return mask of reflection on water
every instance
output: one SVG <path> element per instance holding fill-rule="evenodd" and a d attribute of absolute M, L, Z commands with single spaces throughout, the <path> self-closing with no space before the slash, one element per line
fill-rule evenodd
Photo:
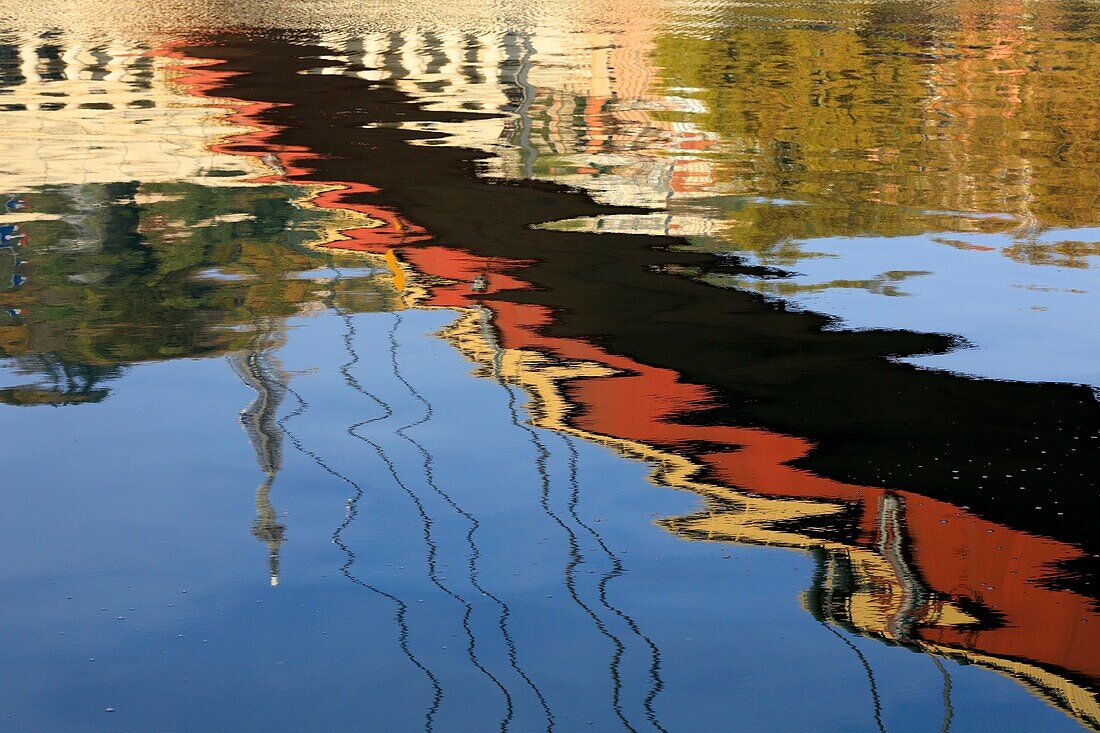
<path fill-rule="evenodd" d="M 690 250 L 734 255 L 762 267 L 758 274 L 695 270 L 711 284 L 750 290 L 841 317 L 853 326 L 902 328 L 959 334 L 980 349 L 913 358 L 914 363 L 991 377 L 1097 384 L 1100 372 L 1087 309 L 1074 295 L 1091 292 L 1093 275 L 1083 272 L 1100 252 L 1096 220 L 1097 178 L 1089 173 L 1098 157 L 1095 104 L 1094 14 L 1056 4 L 1032 11 L 961 4 L 951 12 L 908 16 L 895 3 L 883 3 L 849 17 L 814 20 L 785 17 L 780 5 L 772 23 L 755 23 L 732 10 L 696 12 L 690 32 L 645 13 L 576 32 L 567 19 L 543 17 L 516 33 L 474 34 L 434 33 L 320 34 L 319 41 L 334 52 L 306 72 L 390 82 L 404 93 L 442 110 L 499 110 L 515 115 L 509 121 L 397 123 L 427 131 L 447 131 L 452 142 L 500 153 L 481 165 L 489 176 L 547 179 L 581 187 L 605 203 L 661 209 L 659 214 L 600 215 L 543 225 L 574 231 L 646 233 L 687 237 Z M 937 306 L 960 298 L 973 300 L 966 312 Z M 1032 356 L 1019 358 L 1018 341 L 1035 344 Z M 866 295 L 913 296 L 888 301 Z"/>
<path fill-rule="evenodd" d="M 288 187 L 211 188 L 189 184 L 127 183 L 41 187 L 28 196 L 27 209 L 45 216 L 20 223 L 25 238 L 13 249 L 27 280 L 3 293 L 3 307 L 9 312 L 2 328 L 4 347 L 17 373 L 40 376 L 48 386 L 9 387 L 2 394 L 8 403 L 49 403 L 103 399 L 105 382 L 117 377 L 123 365 L 165 358 L 201 356 L 243 349 L 254 337 L 256 319 L 278 319 L 319 305 L 319 298 L 331 289 L 331 282 L 287 278 L 287 274 L 309 269 L 330 259 L 309 249 L 310 242 L 325 241 L 325 218 L 294 204 L 298 192 Z M 236 277 L 212 280 L 207 273 L 214 266 Z"/>
<path fill-rule="evenodd" d="M 3 698 L 17 729 L 374 726 L 395 730 L 712 729 L 1045 729 L 1100 727 L 1094 476 L 1098 407 L 1089 388 L 963 378 L 947 372 L 1098 385 L 1091 317 L 1097 249 L 1095 9 L 1082 5 L 836 3 L 830 10 L 780 3 L 569 7 L 380 8 L 370 19 L 343 7 L 164 7 L 157 19 L 123 4 L 99 17 L 77 2 L 67 19 L 34 2 L 13 17 L 0 45 L 1 197 L 0 396 L 11 505 L 4 555 L 25 560 L 3 571 L 11 648 L 34 665 Z"/>
<path fill-rule="evenodd" d="M 280 522 L 269 497 L 283 462 L 283 432 L 277 421 L 277 415 L 287 391 L 287 376 L 268 352 L 273 344 L 263 349 L 236 353 L 231 356 L 231 365 L 245 384 L 256 392 L 256 398 L 241 413 L 240 420 L 256 453 L 257 461 L 265 477 L 256 492 L 257 517 L 253 525 L 253 534 L 268 546 L 270 581 L 272 586 L 279 585 L 279 553 L 285 538 L 285 525 Z"/>

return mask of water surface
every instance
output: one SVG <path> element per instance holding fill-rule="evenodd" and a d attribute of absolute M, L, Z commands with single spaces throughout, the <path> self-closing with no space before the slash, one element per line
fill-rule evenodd
<path fill-rule="evenodd" d="M 731 3 L 316 6 L 255 2 L 230 6 L 30 4 L 6 17 L 0 45 L 0 188 L 7 192 L 0 230 L 0 418 L 6 506 L 0 524 L 6 730 L 292 730 L 362 726 L 391 730 L 1080 730 L 1100 727 L 1095 467 L 1100 376 L 1095 328 L 1098 240 L 1097 7 L 1088 3 Z"/>

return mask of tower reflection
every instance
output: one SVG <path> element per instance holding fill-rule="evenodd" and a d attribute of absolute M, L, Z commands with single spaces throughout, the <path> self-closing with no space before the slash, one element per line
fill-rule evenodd
<path fill-rule="evenodd" d="M 241 411 L 239 419 L 248 436 L 256 455 L 257 462 L 265 476 L 256 491 L 256 517 L 252 526 L 252 534 L 267 546 L 271 586 L 277 586 L 279 582 L 279 555 L 287 531 L 270 500 L 270 494 L 283 463 L 283 446 L 284 432 L 277 422 L 277 412 L 286 395 L 288 376 L 273 353 L 279 339 L 274 328 L 259 328 L 253 349 L 228 356 L 230 365 L 244 384 L 257 394 L 250 404 Z"/>

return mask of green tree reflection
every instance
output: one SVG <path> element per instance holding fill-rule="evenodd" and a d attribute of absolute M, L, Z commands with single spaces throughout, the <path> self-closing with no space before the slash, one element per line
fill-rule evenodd
<path fill-rule="evenodd" d="M 0 355 L 16 374 L 35 378 L 35 383 L 0 389 L 0 402 L 20 405 L 98 402 L 109 393 L 103 385 L 118 376 L 126 365 L 173 358 L 210 356 L 249 349 L 255 322 L 278 322 L 353 289 L 360 307 L 392 307 L 394 293 L 370 278 L 287 277 L 334 263 L 333 255 L 311 248 L 333 230 L 327 212 L 298 205 L 304 190 L 293 186 L 210 187 L 181 183 L 148 185 L 124 184 L 46 187 L 28 195 L 29 210 L 39 218 L 18 222 L 26 238 L 6 267 L 16 267 L 25 281 L 0 293 Z M 362 298 L 363 289 L 377 291 L 374 298 Z"/>

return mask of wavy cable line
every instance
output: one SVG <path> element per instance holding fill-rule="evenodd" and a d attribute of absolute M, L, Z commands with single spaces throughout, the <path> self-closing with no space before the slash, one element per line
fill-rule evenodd
<path fill-rule="evenodd" d="M 540 504 L 545 514 L 566 533 L 569 549 L 570 560 L 564 571 L 564 581 L 568 592 L 575 604 L 591 618 L 598 631 L 612 643 L 614 650 L 609 668 L 612 684 L 612 706 L 616 716 L 627 730 L 638 733 L 623 712 L 621 702 L 622 682 L 618 665 L 625 649 L 621 640 L 607 628 L 605 623 L 578 595 L 575 582 L 576 568 L 585 561 L 575 533 L 550 506 L 550 480 L 547 463 L 550 454 L 533 429 L 519 420 L 515 391 L 509 384 L 503 383 L 508 395 L 508 405 L 512 422 L 518 428 L 527 433 L 536 453 L 536 468 L 539 474 L 541 486 Z"/>
<path fill-rule="evenodd" d="M 537 698 L 547 719 L 547 731 L 551 731 L 555 724 L 555 718 L 542 692 L 520 664 L 518 648 L 508 628 L 508 621 L 511 616 L 511 610 L 507 603 L 481 585 L 477 570 L 476 560 L 481 556 L 472 537 L 480 525 L 474 516 L 464 510 L 442 491 L 440 495 L 457 511 L 470 521 L 470 528 L 467 534 L 467 541 L 472 550 L 469 563 L 471 582 L 477 590 L 497 604 L 500 609 L 499 626 L 507 647 L 510 666 L 521 677 Z M 395 314 L 395 323 L 391 333 L 391 356 L 397 377 L 411 390 L 415 392 L 410 383 L 402 377 L 396 363 L 396 330 L 401 321 L 400 314 Z"/>
<path fill-rule="evenodd" d="M 286 427 L 286 423 L 309 409 L 309 405 L 296 390 L 288 386 L 287 390 L 299 403 L 298 408 L 282 418 L 277 423 L 282 429 L 296 450 L 308 456 L 323 470 L 352 487 L 354 493 L 347 503 L 345 518 L 333 533 L 332 540 L 346 556 L 347 560 L 340 568 L 341 572 L 348 580 L 389 600 L 396 606 L 395 620 L 399 628 L 399 644 L 404 654 L 428 679 L 433 689 L 433 698 L 425 717 L 425 732 L 430 733 L 434 730 L 434 720 L 443 700 L 443 690 L 438 679 L 425 664 L 418 659 L 409 646 L 410 629 L 406 618 L 408 605 L 400 598 L 358 578 L 351 570 L 357 558 L 355 552 L 342 540 L 342 533 L 358 516 L 358 504 L 365 492 L 358 483 L 332 468 L 317 454 L 305 447 L 297 435 Z"/>
<path fill-rule="evenodd" d="M 872 668 L 861 650 L 843 635 L 836 630 L 827 622 L 822 619 L 821 625 L 853 651 L 859 660 L 866 674 L 868 681 L 872 698 L 875 722 L 880 733 L 885 733 L 885 728 L 882 716 L 881 702 Z"/>
<path fill-rule="evenodd" d="M 882 716 L 881 702 L 872 668 L 861 650 L 842 634 L 832 627 L 828 620 L 823 618 L 818 621 L 826 630 L 837 638 L 854 652 L 863 668 L 869 683 L 869 690 L 872 698 L 874 719 L 880 733 L 885 733 L 885 728 Z M 824 608 L 833 609 L 833 592 L 831 586 L 826 593 Z M 831 618 L 831 609 L 829 614 Z"/>
<path fill-rule="evenodd" d="M 352 425 L 348 429 L 348 434 L 370 445 L 386 467 L 394 482 L 412 501 L 421 519 L 424 537 L 427 548 L 428 577 L 431 583 L 464 607 L 463 626 L 469 642 L 467 649 L 472 664 L 501 691 L 505 699 L 506 713 L 501 725 L 501 731 L 507 731 L 514 714 L 511 696 L 503 684 L 480 661 L 476 653 L 476 638 L 469 623 L 473 608 L 471 603 L 443 583 L 439 576 L 436 561 L 438 547 L 433 538 L 432 531 L 433 521 L 419 496 L 401 479 L 394 463 L 380 445 L 357 431 L 361 426 L 387 419 L 394 414 L 391 406 L 376 395 L 365 389 L 351 373 L 351 369 L 361 360 L 354 346 L 356 331 L 351 318 L 345 314 L 341 314 L 346 326 L 343 340 L 350 360 L 339 368 L 348 386 L 377 403 L 385 412 L 382 418 L 375 418 Z M 391 351 L 396 376 L 404 384 L 408 385 L 396 370 L 396 348 L 395 331 L 401 320 L 398 314 L 390 333 Z M 402 431 L 426 421 L 425 418 L 395 430 L 396 434 L 408 440 Z"/>
<path fill-rule="evenodd" d="M 625 570 L 620 558 L 607 545 L 600 534 L 592 527 L 581 519 L 577 511 L 580 498 L 580 487 L 578 477 L 578 453 L 574 441 L 566 434 L 559 435 L 568 448 L 571 492 L 568 509 L 575 522 L 589 533 L 611 562 L 611 570 L 603 575 L 598 584 L 598 593 L 601 604 L 624 621 L 633 633 L 647 645 L 650 651 L 651 661 L 649 668 L 651 687 L 643 703 L 647 718 L 654 727 L 663 733 L 668 733 L 659 720 L 653 708 L 654 701 L 665 685 L 660 675 L 660 652 L 654 641 L 643 632 L 633 617 L 609 602 L 607 595 L 607 587 L 610 581 L 624 574 Z"/>
<path fill-rule="evenodd" d="M 579 500 L 579 486 L 576 475 L 577 457 L 576 448 L 567 435 L 561 434 L 570 451 L 570 477 L 572 489 L 568 510 L 578 524 L 591 534 L 612 562 L 612 570 L 601 578 L 599 585 L 600 603 L 623 619 L 635 634 L 644 640 L 651 650 L 650 676 L 653 684 L 644 702 L 647 718 L 661 733 L 667 733 L 666 729 L 661 725 L 652 707 L 653 701 L 664 686 L 660 676 L 660 659 L 659 650 L 651 639 L 641 631 L 634 619 L 609 603 L 607 599 L 607 582 L 625 572 L 620 559 L 613 553 L 595 530 L 580 519 L 575 509 Z M 503 351 L 497 348 L 493 357 L 493 372 L 508 392 L 513 424 L 526 430 L 533 438 L 537 448 L 541 446 L 531 430 L 520 424 L 515 409 L 514 394 L 500 377 L 503 365 Z M 618 661 L 622 655 L 623 648 L 620 640 L 614 637 L 617 648 L 612 660 L 611 671 L 613 679 L 618 680 Z M 593 617 L 601 631 L 606 631 L 606 627 L 574 594 L 574 600 Z M 575 536 L 552 512 L 548 512 L 569 533 L 572 547 L 576 549 Z M 615 708 L 620 718 L 624 718 L 620 708 Z M 633 730 L 628 721 L 623 720 L 624 724 Z M 486 336 L 488 341 L 493 342 L 492 337 Z"/>
<path fill-rule="evenodd" d="M 399 314 L 390 335 L 390 355 L 393 374 L 406 388 L 412 396 L 424 406 L 425 413 L 423 418 L 397 430 L 397 434 L 416 448 L 422 456 L 425 481 L 430 488 L 448 504 L 451 508 L 468 522 L 466 541 L 470 551 L 467 557 L 468 576 L 471 586 L 506 609 L 505 604 L 497 597 L 488 593 L 480 584 L 477 561 L 481 556 L 473 535 L 481 524 L 474 516 L 464 509 L 446 492 L 441 489 L 435 481 L 433 456 L 425 446 L 406 433 L 409 429 L 428 423 L 434 416 L 434 407 L 402 374 L 398 364 L 396 332 L 401 319 Z M 505 699 L 507 711 L 501 726 L 502 732 L 507 730 L 514 716 L 514 709 L 511 695 L 506 686 L 485 669 L 485 674 L 497 684 Z M 470 643 L 469 650 L 472 659 L 476 658 L 475 653 L 475 638 L 469 625 L 473 609 L 472 604 L 463 601 L 467 608 L 464 623 Z M 533 683 L 522 669 L 516 670 L 534 690 Z M 507 629 L 502 627 L 502 635 L 508 645 L 512 642 Z M 513 654 L 509 658 L 518 665 L 518 657 Z"/>
<path fill-rule="evenodd" d="M 928 655 L 940 672 L 943 677 L 944 683 L 943 689 L 944 717 L 941 727 L 941 733 L 947 733 L 949 732 L 954 713 L 951 697 L 952 685 L 950 674 L 937 656 L 930 654 Z"/>
<path fill-rule="evenodd" d="M 499 626 L 507 648 L 510 665 L 537 697 L 548 719 L 548 731 L 553 727 L 553 716 L 541 691 L 519 663 L 518 648 L 508 629 L 508 621 L 511 615 L 511 610 L 507 603 L 481 585 L 476 562 L 481 556 L 472 535 L 480 525 L 476 518 L 454 503 L 452 499 L 441 492 L 441 494 L 456 510 L 470 521 L 471 525 L 467 535 L 467 543 L 473 548 L 468 565 L 471 572 L 471 583 L 477 590 L 497 604 L 500 609 Z M 392 408 L 371 393 L 362 390 L 364 394 L 379 403 L 387 413 L 383 417 L 363 422 L 353 428 L 357 429 L 363 425 L 387 418 L 393 414 Z M 395 314 L 395 323 L 391 333 L 391 358 L 396 365 L 396 329 L 401 321 L 400 314 Z M 353 351 L 353 358 L 346 367 L 345 375 L 350 377 L 354 386 L 359 384 L 350 373 L 351 367 L 359 360 Z M 402 378 L 398 368 L 397 377 L 410 388 L 412 386 Z M 360 439 L 366 439 L 356 434 Z"/>
<path fill-rule="evenodd" d="M 382 415 L 350 426 L 346 432 L 371 446 L 385 465 L 393 480 L 412 500 L 421 518 L 428 551 L 429 580 L 439 589 L 465 607 L 463 625 L 469 641 L 468 651 L 472 664 L 499 688 L 505 698 L 506 713 L 500 729 L 506 732 L 514 714 L 511 696 L 505 686 L 481 663 L 476 654 L 476 638 L 469 623 L 473 605 L 440 582 L 435 562 L 437 547 L 431 535 L 432 520 L 419 496 L 400 478 L 396 466 L 379 444 L 358 432 L 363 426 L 388 420 L 394 413 L 392 406 L 363 387 L 351 371 L 361 360 L 354 346 L 356 332 L 353 321 L 347 313 L 333 305 L 345 322 L 344 344 L 350 359 L 338 369 L 350 387 L 375 402 L 383 411 Z M 434 415 L 434 408 L 401 372 L 397 357 L 397 331 L 403 321 L 400 313 L 394 313 L 394 322 L 388 336 L 392 373 L 425 409 L 423 417 L 395 430 L 395 434 L 416 447 L 423 457 L 426 483 L 457 512 L 470 521 L 467 542 L 471 549 L 469 563 L 471 585 L 498 604 L 502 610 L 500 627 L 507 646 L 511 665 L 536 696 L 547 718 L 547 732 L 555 726 L 555 718 L 543 694 L 531 678 L 519 665 L 517 648 L 507 628 L 510 609 L 501 599 L 485 590 L 477 578 L 476 561 L 480 555 L 472 536 L 480 524 L 435 483 L 431 453 L 406 432 L 428 422 Z M 613 709 L 627 730 L 638 733 L 623 712 L 621 704 L 622 683 L 619 666 L 626 645 L 607 628 L 606 623 L 578 595 L 575 583 L 575 568 L 584 561 L 575 532 L 549 507 L 550 481 L 546 466 L 548 451 L 531 429 L 519 422 L 515 395 L 510 386 L 504 384 L 509 396 L 509 409 L 513 424 L 527 432 L 540 455 L 536 462 L 542 479 L 542 495 L 540 503 L 545 513 L 566 532 L 570 546 L 570 562 L 565 571 L 567 588 L 573 600 L 592 620 L 599 631 L 611 641 L 615 648 L 610 670 L 613 682 Z M 607 603 L 605 581 L 601 580 L 601 603 L 625 620 L 635 633 L 646 639 L 655 657 L 650 669 L 654 685 L 645 701 L 647 717 L 658 730 L 668 733 L 657 721 L 652 709 L 652 700 L 660 690 L 659 655 L 655 646 L 627 616 Z M 570 444 L 572 476 L 575 488 L 570 501 L 570 513 L 593 535 L 597 534 L 576 516 L 575 448 Z M 606 544 L 600 541 L 604 551 L 613 556 Z M 340 271 L 334 267 L 338 280 Z"/>

